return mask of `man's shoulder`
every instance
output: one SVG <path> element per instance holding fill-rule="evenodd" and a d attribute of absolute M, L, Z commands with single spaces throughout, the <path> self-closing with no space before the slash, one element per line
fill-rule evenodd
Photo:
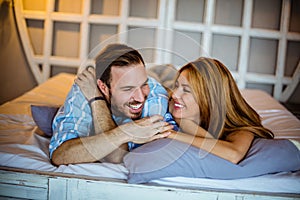
<path fill-rule="evenodd" d="M 69 94 L 76 95 L 78 94 L 83 96 L 83 93 L 82 93 L 80 88 L 75 82 L 70 89 L 69 92 Z"/>
<path fill-rule="evenodd" d="M 148 76 L 148 83 L 150 90 L 150 94 L 152 93 L 156 94 L 160 94 L 167 95 L 168 94 L 167 91 L 164 86 L 155 79 L 152 77 Z"/>
<path fill-rule="evenodd" d="M 154 88 L 156 87 L 163 88 L 165 87 L 158 81 L 154 78 L 150 76 L 148 76 L 148 84 L 151 90 L 151 88 Z"/>
<path fill-rule="evenodd" d="M 148 84 L 160 84 L 161 85 L 156 79 L 151 76 L 148 75 Z"/>
<path fill-rule="evenodd" d="M 59 120 L 63 119 L 66 115 L 69 115 L 69 118 L 83 116 L 87 117 L 91 112 L 88 102 L 81 91 L 78 85 L 74 83 L 70 89 L 68 95 L 67 95 L 63 105 L 60 108 L 54 120 Z M 81 114 L 83 113 L 87 113 L 85 115 Z"/>
<path fill-rule="evenodd" d="M 75 91 L 75 93 L 80 92 L 81 92 L 80 87 L 75 83 L 73 84 L 72 85 L 72 86 L 70 90 L 70 92 L 74 93 Z"/>

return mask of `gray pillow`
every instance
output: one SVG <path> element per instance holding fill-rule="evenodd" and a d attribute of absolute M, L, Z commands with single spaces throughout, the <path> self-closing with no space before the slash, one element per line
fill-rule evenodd
<path fill-rule="evenodd" d="M 52 130 L 52 122 L 59 108 L 58 106 L 47 106 L 31 105 L 31 112 L 33 119 L 37 126 L 47 137 L 51 137 L 53 133 Z"/>
<path fill-rule="evenodd" d="M 267 139 L 263 139 L 255 139 L 245 158 L 238 164 L 234 164 L 226 160 L 200 149 L 178 141 L 169 139 L 162 139 L 151 142 L 133 150 L 125 156 L 123 161 L 129 172 L 128 183 L 144 183 L 156 179 L 167 177 L 174 177 L 179 176 L 184 177 L 203 178 L 226 179 L 231 179 L 244 178 L 286 171 L 295 171 L 300 169 L 300 152 L 294 144 L 288 140 Z"/>

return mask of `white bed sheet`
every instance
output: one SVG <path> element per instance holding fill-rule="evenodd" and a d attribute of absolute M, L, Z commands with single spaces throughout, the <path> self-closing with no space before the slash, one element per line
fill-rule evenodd
<path fill-rule="evenodd" d="M 30 105 L 61 105 L 70 87 L 73 82 L 74 76 L 67 74 L 60 74 L 45 83 L 22 96 L 12 101 L 0 106 L 0 166 L 50 172 L 57 172 L 95 177 L 112 178 L 126 180 L 128 172 L 126 168 L 121 164 L 101 163 L 96 163 L 69 165 L 64 165 L 57 167 L 52 165 L 49 159 L 48 152 L 49 139 L 35 133 L 35 124 L 30 113 Z M 227 180 L 222 180 L 199 178 L 191 178 L 177 177 L 160 179 L 150 182 L 153 184 L 204 189 L 212 189 L 257 192 L 294 193 L 300 194 L 300 171 L 292 173 L 281 173 L 243 179 Z M 246 98 L 250 105 L 254 107 L 262 117 L 264 125 L 274 131 L 276 138 L 286 138 L 296 140 L 300 142 L 300 121 L 269 95 L 264 92 L 257 90 L 245 90 L 241 93 Z"/>
<path fill-rule="evenodd" d="M 193 178 L 179 177 L 165 178 L 157 180 L 152 181 L 151 183 L 155 183 L 161 185 L 170 185 L 180 187 L 198 188 L 202 188 L 214 190 L 233 190 L 237 192 L 239 191 L 243 192 L 247 191 L 252 193 L 253 191 L 257 192 L 280 193 L 291 193 L 300 194 L 300 171 L 296 172 L 271 174 L 257 177 L 239 179 L 229 180 L 221 180 L 202 178 Z"/>
<path fill-rule="evenodd" d="M 260 90 L 252 90 L 246 89 L 241 91 L 242 95 L 247 101 L 258 113 L 261 116 L 263 125 L 268 128 L 272 130 L 276 138 L 280 139 L 278 138 L 292 139 L 300 142 L 300 120 L 295 116 L 276 100 L 269 95 L 265 92 Z"/>

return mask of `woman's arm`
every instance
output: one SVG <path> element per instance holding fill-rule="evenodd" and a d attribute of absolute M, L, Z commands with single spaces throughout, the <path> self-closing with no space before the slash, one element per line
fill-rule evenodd
<path fill-rule="evenodd" d="M 184 119 L 180 118 L 182 119 L 175 119 L 175 120 L 183 132 L 188 134 L 200 137 L 210 138 L 214 138 L 213 137 L 209 132 L 205 130 L 194 122 L 194 121 L 188 119 Z"/>
<path fill-rule="evenodd" d="M 227 136 L 226 140 L 221 140 L 210 138 L 201 137 L 183 133 L 173 131 L 171 135 L 167 136 L 170 138 L 193 145 L 194 146 L 202 149 L 213 154 L 229 161 L 236 164 L 240 162 L 243 159 L 251 145 L 254 138 L 254 135 L 250 132 L 242 131 L 238 131 L 234 132 Z"/>

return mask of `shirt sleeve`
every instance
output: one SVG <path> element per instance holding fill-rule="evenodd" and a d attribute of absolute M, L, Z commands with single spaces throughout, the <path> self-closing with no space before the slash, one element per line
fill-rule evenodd
<path fill-rule="evenodd" d="M 50 154 L 50 158 L 52 158 L 52 154 L 56 148 L 60 146 L 64 142 L 71 139 L 93 135 L 93 126 L 92 115 L 90 107 L 87 101 L 81 91 L 78 85 L 74 84 L 71 89 L 66 98 L 64 105 L 60 108 L 53 121 L 52 127 L 53 131 L 53 135 L 50 142 L 49 148 Z"/>

